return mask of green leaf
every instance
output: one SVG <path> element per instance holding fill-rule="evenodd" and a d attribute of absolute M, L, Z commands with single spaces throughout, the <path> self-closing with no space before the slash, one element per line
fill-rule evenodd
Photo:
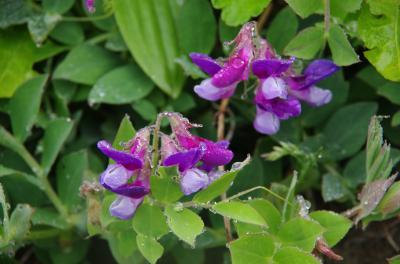
<path fill-rule="evenodd" d="M 147 204 L 142 204 L 136 211 L 132 222 L 134 230 L 139 234 L 141 234 L 158 239 L 169 232 L 169 229 L 166 223 L 166 219 L 163 213 L 159 207 L 153 205 Z"/>
<path fill-rule="evenodd" d="M 69 226 L 66 220 L 59 215 L 57 211 L 51 209 L 43 208 L 35 208 L 34 211 L 33 215 L 31 220 L 33 225 L 45 225 L 54 227 L 58 229 L 62 229 L 63 230 L 68 229 Z"/>
<path fill-rule="evenodd" d="M 64 46 L 60 46 L 55 44 L 49 40 L 45 42 L 46 43 L 35 50 L 33 56 L 33 61 L 35 62 L 39 62 L 46 59 L 54 56 L 66 50 L 68 48 Z"/>
<path fill-rule="evenodd" d="M 325 142 L 324 144 L 331 158 L 336 160 L 340 160 L 353 155 L 361 148 L 365 141 L 369 119 L 374 115 L 377 110 L 377 104 L 370 102 L 359 102 L 344 107 L 335 112 L 326 125 L 323 131 L 325 135 Z"/>
<path fill-rule="evenodd" d="M 0 29 L 8 27 L 14 25 L 25 23 L 30 15 L 32 14 L 32 6 L 30 2 L 29 1 L 21 0 L 1 0 L 0 3 L 1 8 L 0 11 Z"/>
<path fill-rule="evenodd" d="M 218 27 L 219 38 L 221 43 L 235 39 L 241 28 L 240 26 L 236 26 L 236 27 L 229 26 L 220 18 Z M 224 50 L 225 52 L 225 49 Z"/>
<path fill-rule="evenodd" d="M 400 264 L 400 255 L 397 255 L 393 257 L 389 259 L 388 260 L 389 264 Z"/>
<path fill-rule="evenodd" d="M 187 54 L 191 52 L 198 52 L 207 54 L 212 51 L 216 40 L 216 21 L 210 3 L 206 0 L 185 0 L 179 11 L 177 19 L 177 31 L 179 39 L 179 43 L 183 52 Z"/>
<path fill-rule="evenodd" d="M 284 50 L 284 54 L 293 56 L 304 59 L 312 59 L 316 54 L 323 46 L 324 40 L 324 33 L 323 28 L 314 26 L 313 27 L 309 27 L 299 32 L 287 45 Z"/>
<path fill-rule="evenodd" d="M 310 217 L 315 220 L 319 222 L 320 225 L 326 229 L 323 234 L 324 238 L 330 247 L 334 246 L 344 237 L 352 226 L 352 222 L 347 218 L 339 214 L 329 211 L 317 211 L 310 213 Z"/>
<path fill-rule="evenodd" d="M 54 13 L 40 13 L 33 15 L 28 18 L 28 28 L 31 36 L 34 41 L 37 45 L 41 45 L 47 38 L 49 34 L 54 28 L 59 21 L 60 21 L 62 17 L 58 14 Z"/>
<path fill-rule="evenodd" d="M 73 122 L 69 119 L 62 118 L 58 118 L 49 122 L 46 128 L 43 143 L 43 153 L 41 161 L 42 168 L 46 174 L 49 172 L 58 154 L 71 131 L 73 126 Z"/>
<path fill-rule="evenodd" d="M 9 107 L 9 111 L 11 118 L 11 122 L 14 136 L 22 142 L 23 142 L 29 134 L 38 114 L 44 87 L 48 77 L 47 75 L 42 75 L 28 81 L 21 86 L 14 95 L 10 101 Z"/>
<path fill-rule="evenodd" d="M 379 87 L 377 87 L 377 93 L 382 96 L 386 98 L 390 101 L 395 104 L 400 105 L 400 87 L 399 83 L 391 82 L 386 82 L 385 84 Z"/>
<path fill-rule="evenodd" d="M 296 16 L 293 12 L 289 7 L 285 7 L 277 14 L 271 22 L 267 30 L 266 36 L 268 40 L 274 48 L 278 53 L 282 53 L 284 47 L 288 44 L 291 39 L 295 37 L 298 27 L 298 20 Z M 286 34 L 282 34 L 283 31 Z"/>
<path fill-rule="evenodd" d="M 96 45 L 84 44 L 78 46 L 71 50 L 65 58 L 57 67 L 53 76 L 54 79 L 62 79 L 83 84 L 92 85 L 103 75 L 118 65 L 119 61 L 116 56 L 110 52 Z"/>
<path fill-rule="evenodd" d="M 385 194 L 377 207 L 376 210 L 384 215 L 387 215 L 392 213 L 395 212 L 400 209 L 400 181 L 398 181 L 393 184 Z"/>
<path fill-rule="evenodd" d="M 288 4 L 297 14 L 303 18 L 305 18 L 309 16 L 314 13 L 320 12 L 323 8 L 323 1 L 319 0 L 285 0 Z"/>
<path fill-rule="evenodd" d="M 318 260 L 311 254 L 303 251 L 298 248 L 294 247 L 282 247 L 284 248 L 280 248 L 273 258 L 274 264 L 319 264 L 322 263 Z"/>
<path fill-rule="evenodd" d="M 155 121 L 157 116 L 157 109 L 149 100 L 143 99 L 132 103 L 132 107 L 144 120 L 149 121 Z"/>
<path fill-rule="evenodd" d="M 229 249 L 231 253 L 232 263 L 235 264 L 266 264 L 271 263 L 271 257 L 273 256 L 275 249 L 274 240 L 268 235 L 259 234 L 261 235 L 251 235 L 242 237 L 236 240 L 229 244 Z"/>
<path fill-rule="evenodd" d="M 138 234 L 136 237 L 138 247 L 143 256 L 152 264 L 156 263 L 158 259 L 162 256 L 164 250 L 161 244 L 157 242 L 154 238 L 145 236 L 146 235 Z"/>
<path fill-rule="evenodd" d="M 119 29 L 132 55 L 143 70 L 162 91 L 175 98 L 178 96 L 182 88 L 184 80 L 184 76 L 180 66 L 176 64 L 175 59 L 182 55 L 179 45 L 175 16 L 178 11 L 176 0 L 169 0 L 159 1 L 153 0 L 149 1 L 133 0 L 119 0 L 114 2 L 115 15 Z"/>
<path fill-rule="evenodd" d="M 362 9 L 358 19 L 358 31 L 360 38 L 364 41 L 365 45 L 369 50 L 363 53 L 365 56 L 374 67 L 387 79 L 394 81 L 400 81 L 400 71 L 398 70 L 400 67 L 400 40 L 398 37 L 399 33 L 400 13 L 399 8 L 400 2 L 390 0 L 374 1 L 368 0 Z"/>
<path fill-rule="evenodd" d="M 341 199 L 345 197 L 347 192 L 344 181 L 345 181 L 345 179 L 339 175 L 337 175 L 328 173 L 323 175 L 322 182 L 322 188 L 321 192 L 323 199 L 325 202 L 329 202 Z"/>
<path fill-rule="evenodd" d="M 30 221 L 33 213 L 33 209 L 27 204 L 18 204 L 12 213 L 10 218 L 9 229 L 9 239 L 11 239 L 17 241 L 22 241 L 25 237 L 29 231 L 30 227 Z"/>
<path fill-rule="evenodd" d="M 79 188 L 81 184 L 83 179 L 83 175 L 87 167 L 87 156 L 86 151 L 77 151 L 64 156 L 60 161 L 57 166 L 57 187 L 58 193 L 60 198 L 70 211 L 74 211 L 79 210 L 79 205 L 82 200 L 79 193 Z"/>
<path fill-rule="evenodd" d="M 2 209 L 2 233 L 3 233 L 0 237 L 0 241 L 2 240 L 1 237 L 5 236 L 5 237 L 9 236 L 9 212 L 8 214 L 9 209 L 8 202 L 7 204 L 6 197 L 4 191 L 3 185 L 0 182 L 0 202 Z"/>
<path fill-rule="evenodd" d="M 62 14 L 69 10 L 73 5 L 75 1 L 73 0 L 43 0 L 42 3 L 44 9 L 49 12 L 53 12 L 57 13 Z"/>
<path fill-rule="evenodd" d="M 136 132 L 136 131 L 130 119 L 129 115 L 126 114 L 123 119 L 122 119 L 112 145 L 112 146 L 118 150 L 122 150 L 123 148 L 122 144 L 120 143 L 124 143 L 130 141 L 135 136 Z"/>
<path fill-rule="evenodd" d="M 281 222 L 281 215 L 277 208 L 273 205 L 270 201 L 262 199 L 255 199 L 248 202 L 250 206 L 252 206 L 264 219 L 267 224 L 268 228 L 268 231 L 273 234 L 277 232 L 278 232 Z"/>
<path fill-rule="evenodd" d="M 329 46 L 332 53 L 332 57 L 334 61 L 337 65 L 343 66 L 347 66 L 356 63 L 360 61 L 358 57 L 353 48 L 349 42 L 346 35 L 340 26 L 336 24 L 332 24 L 329 31 L 328 42 Z"/>
<path fill-rule="evenodd" d="M 251 206 L 247 204 L 237 201 L 229 201 L 227 202 L 220 202 L 214 205 L 211 210 L 219 214 L 235 220 L 256 225 L 267 226 L 267 224 L 263 217 Z"/>
<path fill-rule="evenodd" d="M 227 25 L 232 26 L 237 26 L 245 23 L 251 18 L 259 15 L 269 4 L 272 0 L 212 0 L 213 7 L 218 9 L 222 9 L 222 13 L 221 16 L 223 20 Z"/>
<path fill-rule="evenodd" d="M 330 3 L 330 11 L 331 15 L 339 18 L 344 19 L 348 13 L 352 13 L 360 9 L 361 7 L 362 0 L 350 0 L 346 1 L 338 0 L 332 0 Z"/>
<path fill-rule="evenodd" d="M 366 169 L 365 162 L 366 160 L 365 155 L 366 157 L 365 151 L 362 151 L 355 156 L 352 157 L 352 158 L 346 165 L 343 172 L 343 177 L 345 180 L 348 186 L 354 189 L 358 187 L 362 182 L 363 184 L 366 178 Z"/>
<path fill-rule="evenodd" d="M 118 219 L 117 218 L 112 216 L 109 211 L 109 208 L 112 202 L 116 199 L 116 195 L 114 194 L 106 194 L 102 201 L 101 208 L 100 221 L 101 225 L 103 228 L 107 228 L 111 223 L 118 221 Z"/>
<path fill-rule="evenodd" d="M 76 45 L 83 42 L 85 37 L 84 34 L 82 26 L 77 22 L 71 22 L 67 21 L 69 22 L 61 22 L 57 24 L 55 28 L 51 31 L 50 36 L 52 38 L 58 41 L 67 45 Z"/>
<path fill-rule="evenodd" d="M 163 202 L 170 203 L 174 202 L 180 199 L 183 195 L 183 194 L 177 181 L 179 174 L 176 167 L 158 167 L 158 175 L 151 176 L 150 181 L 151 188 L 153 196 L 158 200 Z"/>
<path fill-rule="evenodd" d="M 49 249 L 50 260 L 51 258 L 51 263 L 64 264 L 78 263 L 82 263 L 87 253 L 89 247 L 90 241 L 88 240 L 77 239 L 74 241 L 69 240 L 69 243 L 70 242 L 66 248 L 59 247 L 55 247 L 50 250 Z"/>
<path fill-rule="evenodd" d="M 241 163 L 237 163 L 233 165 L 231 170 L 223 175 L 212 183 L 205 189 L 199 192 L 194 196 L 193 201 L 201 203 L 210 201 L 214 199 L 220 195 L 228 190 L 232 183 L 235 179 L 236 176 L 243 168 L 245 166 L 250 162 L 250 158 L 248 158 Z"/>
<path fill-rule="evenodd" d="M 205 78 L 207 78 L 207 75 L 203 72 L 195 65 L 189 60 L 187 56 L 181 56 L 175 60 L 181 67 L 183 70 L 186 76 L 189 76 L 194 79 Z"/>
<path fill-rule="evenodd" d="M 131 229 L 132 230 L 127 230 L 116 232 L 110 232 L 107 238 L 111 251 L 113 256 L 117 262 L 122 264 L 141 263 L 144 261 L 138 249 L 138 246 L 136 240 L 136 236 L 135 232 Z"/>
<path fill-rule="evenodd" d="M 396 126 L 400 125 L 400 111 L 397 111 L 392 117 L 392 122 L 390 123 L 393 127 Z"/>
<path fill-rule="evenodd" d="M 185 208 L 178 210 L 172 206 L 168 206 L 165 210 L 165 214 L 167 217 L 167 221 L 168 225 L 174 234 L 184 241 L 194 247 L 196 237 L 203 232 L 204 224 L 200 217 L 196 214 L 190 210 Z"/>
<path fill-rule="evenodd" d="M 278 233 L 279 238 L 285 246 L 295 246 L 299 248 L 308 252 L 311 252 L 315 245 L 317 238 L 323 233 L 324 229 L 319 224 L 314 221 L 307 220 L 302 218 L 293 218 L 287 222 L 282 225 Z"/>
<path fill-rule="evenodd" d="M 126 104 L 141 99 L 149 94 L 154 86 L 151 80 L 143 73 L 139 67 L 133 64 L 126 65 L 116 68 L 104 75 L 96 82 L 89 95 L 89 104 L 99 103 L 120 104 Z"/>

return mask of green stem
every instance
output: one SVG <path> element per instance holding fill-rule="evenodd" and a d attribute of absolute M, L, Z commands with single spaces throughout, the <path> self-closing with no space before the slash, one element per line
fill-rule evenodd
<path fill-rule="evenodd" d="M 166 113 L 161 113 L 159 114 L 158 114 L 155 125 L 153 135 L 153 140 L 152 149 L 153 153 L 152 160 L 152 174 L 154 175 L 155 172 L 158 164 L 159 156 L 159 150 L 158 152 L 159 144 L 159 133 L 162 119 L 164 118 L 165 114 Z"/>
<path fill-rule="evenodd" d="M 103 34 L 97 35 L 97 36 L 92 38 L 87 41 L 88 43 L 92 44 L 96 44 L 102 42 L 106 40 L 111 36 L 112 36 L 112 33 L 105 33 Z"/>
<path fill-rule="evenodd" d="M 56 236 L 61 233 L 61 230 L 57 229 L 45 229 L 47 230 L 43 230 L 31 231 L 27 236 L 27 240 L 36 240 L 50 238 Z"/>
<path fill-rule="evenodd" d="M 107 18 L 113 15 L 111 14 L 113 13 L 107 13 L 105 14 L 100 16 L 88 17 L 63 17 L 62 16 L 61 21 L 78 22 L 89 22 L 93 21 L 102 20 Z"/>
<path fill-rule="evenodd" d="M 329 35 L 330 25 L 330 0 L 324 0 L 324 35 L 325 39 L 327 39 Z"/>
<path fill-rule="evenodd" d="M 240 197 L 241 196 L 245 195 L 256 190 L 263 190 L 267 192 L 276 198 L 282 200 L 282 201 L 286 201 L 287 200 L 269 189 L 265 187 L 261 186 L 257 186 L 252 188 L 238 193 L 232 196 L 227 198 L 225 201 L 229 201 Z M 288 203 L 291 205 L 292 205 L 290 202 Z"/>
<path fill-rule="evenodd" d="M 295 170 L 294 173 L 289 189 L 285 199 L 284 205 L 282 211 L 282 222 L 287 221 L 286 216 L 288 205 L 290 205 L 290 201 L 289 200 L 291 195 L 294 194 L 296 183 L 297 185 L 297 180 L 298 178 L 297 173 Z"/>
<path fill-rule="evenodd" d="M 61 215 L 66 219 L 68 219 L 68 214 L 67 210 L 55 192 L 47 178 L 48 177 L 43 177 L 41 180 L 44 190 L 50 200 Z"/>

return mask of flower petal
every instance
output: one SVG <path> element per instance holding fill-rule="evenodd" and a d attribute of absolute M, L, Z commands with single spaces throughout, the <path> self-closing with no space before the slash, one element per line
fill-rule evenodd
<path fill-rule="evenodd" d="M 205 147 L 203 143 L 198 147 L 200 148 L 191 149 L 187 151 L 179 152 L 175 154 L 168 156 L 163 162 L 163 166 L 169 166 L 178 165 L 179 169 L 181 172 L 194 167 L 200 160 L 203 155 L 205 151 Z"/>
<path fill-rule="evenodd" d="M 279 118 L 274 114 L 270 112 L 261 110 L 257 106 L 257 114 L 255 119 L 253 123 L 254 128 L 260 133 L 264 134 L 271 135 L 275 134 L 279 130 L 280 124 Z"/>
<path fill-rule="evenodd" d="M 236 57 L 231 58 L 226 65 L 212 77 L 212 84 L 217 87 L 222 88 L 233 85 L 234 84 L 240 81 L 241 81 L 246 69 L 247 65 L 247 61 L 243 59 L 238 56 L 234 56 Z"/>
<path fill-rule="evenodd" d="M 189 195 L 201 189 L 202 189 L 208 185 L 209 181 L 208 177 L 206 173 L 198 169 L 194 168 L 195 169 L 190 169 L 183 172 L 181 176 L 181 181 L 180 183 L 182 191 L 185 195 Z"/>
<path fill-rule="evenodd" d="M 286 99 L 277 99 L 271 100 L 271 112 L 273 112 L 279 119 L 284 120 L 289 119 L 287 118 L 294 117 L 300 115 L 301 111 L 301 104 L 298 99 L 297 99 L 293 97 L 289 97 Z"/>
<path fill-rule="evenodd" d="M 316 60 L 311 63 L 305 70 L 303 75 L 297 76 L 293 76 L 288 78 L 288 82 L 291 88 L 296 90 L 300 90 L 305 89 L 328 77 L 333 74 L 340 69 L 337 65 L 335 65 L 332 61 L 328 60 L 320 59 L 322 60 Z"/>
<path fill-rule="evenodd" d="M 134 214 L 138 206 L 142 203 L 144 198 L 143 197 L 136 199 L 131 198 L 123 196 L 118 196 L 118 197 L 110 206 L 109 210 L 111 215 L 121 219 L 126 220 L 132 217 Z"/>
<path fill-rule="evenodd" d="M 279 75 L 286 71 L 287 71 L 294 61 L 294 57 L 293 57 L 289 59 L 273 59 L 255 60 L 252 64 L 252 68 L 253 72 L 258 78 L 263 79 L 267 78 L 273 75 Z"/>
<path fill-rule="evenodd" d="M 195 86 L 194 89 L 195 93 L 202 98 L 207 100 L 214 101 L 230 97 L 232 96 L 234 92 L 236 87 L 236 83 L 233 84 L 229 86 L 221 88 L 217 87 L 212 84 L 212 79 L 204 79 L 200 84 Z"/>
<path fill-rule="evenodd" d="M 130 170 L 134 170 L 142 168 L 142 161 L 131 154 L 126 152 L 117 150 L 113 148 L 111 144 L 104 140 L 98 142 L 97 146 L 100 151 L 107 156 L 112 159 L 117 163 L 122 165 L 126 168 Z"/>
<path fill-rule="evenodd" d="M 261 89 L 263 95 L 266 99 L 281 98 L 286 98 L 287 96 L 287 87 L 286 83 L 283 79 L 276 77 L 269 77 L 262 82 Z"/>
<path fill-rule="evenodd" d="M 218 72 L 222 67 L 213 59 L 207 55 L 206 54 L 196 53 L 190 53 L 190 55 L 189 55 L 193 63 L 197 65 L 200 69 L 209 75 L 212 76 Z"/>
<path fill-rule="evenodd" d="M 110 189 L 117 188 L 127 183 L 129 179 L 132 175 L 132 171 L 127 170 L 125 167 L 119 164 L 110 164 L 107 168 L 100 176 L 100 184 L 102 184 L 105 188 Z"/>
<path fill-rule="evenodd" d="M 294 96 L 304 101 L 313 106 L 321 106 L 326 104 L 330 102 L 332 98 L 332 94 L 330 90 L 324 89 L 319 88 L 315 86 L 312 86 L 307 89 L 299 90 L 292 90 L 290 93 Z"/>
<path fill-rule="evenodd" d="M 225 146 L 221 146 L 217 143 L 215 143 L 210 141 L 206 143 L 206 150 L 201 160 L 203 161 L 204 165 L 208 168 L 213 168 L 217 166 L 220 166 L 228 164 L 232 159 L 233 157 L 233 152 L 230 150 L 225 148 Z"/>

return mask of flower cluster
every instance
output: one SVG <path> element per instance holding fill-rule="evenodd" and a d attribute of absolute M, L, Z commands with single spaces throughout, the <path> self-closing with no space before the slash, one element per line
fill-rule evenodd
<path fill-rule="evenodd" d="M 231 161 L 233 157 L 233 153 L 228 148 L 230 142 L 226 141 L 214 142 L 191 134 L 189 130 L 193 125 L 185 118 L 177 113 L 165 113 L 161 116 L 166 116 L 169 120 L 171 125 L 172 135 L 161 134 L 162 145 L 160 150 L 162 166 L 177 166 L 180 174 L 180 183 L 182 191 L 185 195 L 189 195 L 197 191 L 205 188 L 222 174 L 216 167 L 225 165 Z M 106 189 L 118 195 L 116 200 L 110 205 L 110 213 L 115 216 L 121 219 L 127 219 L 133 216 L 137 208 L 143 201 L 145 196 L 150 193 L 150 177 L 152 172 L 151 165 L 151 152 L 149 148 L 152 128 L 146 127 L 137 132 L 135 136 L 123 151 L 113 148 L 111 144 L 103 140 L 97 144 L 100 151 L 115 162 L 109 165 L 105 171 L 100 175 L 100 184 Z"/>
<path fill-rule="evenodd" d="M 86 9 L 87 7 L 88 12 L 93 13 L 95 12 L 95 0 L 86 0 L 85 5 L 86 3 Z"/>
<path fill-rule="evenodd" d="M 281 120 L 285 120 L 289 118 L 298 116 L 301 112 L 301 100 L 312 106 L 321 106 L 330 102 L 332 95 L 330 90 L 321 89 L 315 86 L 316 83 L 338 71 L 339 67 L 329 60 L 322 59 L 314 61 L 307 66 L 303 73 L 297 74 L 293 67 L 294 57 L 286 59 L 280 58 L 266 40 L 259 37 L 255 34 L 255 25 L 253 21 L 244 25 L 237 36 L 232 42 L 236 45 L 228 58 L 220 61 L 215 60 L 204 54 L 194 53 L 190 54 L 192 61 L 201 69 L 211 77 L 204 80 L 198 85 L 194 87 L 194 91 L 202 98 L 212 101 L 231 97 L 234 93 L 238 83 L 244 80 L 248 80 L 250 71 L 258 78 L 258 85 L 255 92 L 254 102 L 256 106 L 256 117 L 253 124 L 257 131 L 264 134 L 275 134 L 279 129 Z"/>

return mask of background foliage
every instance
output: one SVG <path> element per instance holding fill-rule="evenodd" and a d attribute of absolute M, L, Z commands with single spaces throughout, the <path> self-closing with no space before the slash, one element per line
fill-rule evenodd
<path fill-rule="evenodd" d="M 83 263 L 109 260 L 124 263 L 158 262 L 163 263 L 229 263 L 231 254 L 234 263 L 294 263 L 318 263 L 311 253 L 318 237 L 323 236 L 329 246 L 337 244 L 351 227 L 351 221 L 326 209 L 341 212 L 354 207 L 361 209 L 355 218 L 365 227 L 372 221 L 381 221 L 364 232 L 353 231 L 338 249 L 348 263 L 380 263 L 395 254 L 398 226 L 390 220 L 399 213 L 399 184 L 390 176 L 392 168 L 400 159 L 400 109 L 400 40 L 398 32 L 400 3 L 396 0 L 234 0 L 98 0 L 94 15 L 87 12 L 83 1 L 65 0 L 0 0 L 0 202 L 3 209 L 1 235 L 2 261 L 53 263 Z M 167 204 L 164 211 L 150 203 L 142 205 L 132 221 L 119 221 L 108 215 L 108 206 L 114 198 L 110 193 L 95 195 L 85 192 L 85 187 L 96 188 L 81 183 L 95 182 L 107 163 L 96 150 L 95 143 L 103 138 L 114 142 L 116 146 L 132 137 L 135 130 L 155 121 L 158 111 L 179 111 L 195 122 L 205 124 L 196 133 L 215 140 L 215 105 L 197 98 L 191 88 L 205 76 L 188 59 L 189 52 L 202 52 L 216 57 L 223 56 L 229 51 L 223 42 L 233 39 L 242 24 L 256 18 L 262 26 L 259 30 L 280 54 L 308 60 L 315 58 L 330 58 L 343 69 L 319 85 L 333 92 L 333 102 L 316 110 L 305 107 L 301 116 L 284 122 L 278 134 L 268 137 L 257 134 L 250 125 L 255 114 L 251 104 L 251 93 L 242 86 L 231 100 L 227 126 L 235 127 L 231 144 L 236 161 L 243 161 L 250 152 L 252 161 L 241 170 L 226 174 L 218 186 L 196 194 L 192 201 L 204 203 L 214 199 L 234 182 L 228 192 L 229 196 L 256 186 L 266 186 L 286 199 L 283 203 L 260 189 L 237 200 L 213 204 L 210 210 L 175 208 L 182 194 L 171 179 L 177 171 L 160 168 L 159 177 L 152 179 L 152 191 L 156 199 Z M 301 194 L 314 205 L 308 219 L 298 217 L 293 210 L 285 209 L 285 203 L 296 203 L 295 194 Z M 230 244 L 227 251 L 222 219 L 219 215 L 230 217 L 239 238 Z M 366 243 L 368 232 L 372 232 L 373 241 L 382 245 L 382 249 L 370 252 L 351 245 L 352 236 Z M 384 144 L 378 119 L 373 119 L 368 135 L 368 124 L 374 114 L 389 116 L 381 120 L 385 137 L 392 147 Z M 295 169 L 299 177 L 292 177 Z M 364 206 L 376 202 L 375 207 Z M 277 241 L 286 247 L 277 247 Z"/>

